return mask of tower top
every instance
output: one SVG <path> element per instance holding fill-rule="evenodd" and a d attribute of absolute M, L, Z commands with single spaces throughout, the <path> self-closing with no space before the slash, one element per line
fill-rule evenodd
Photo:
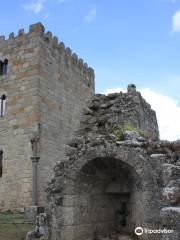
<path fill-rule="evenodd" d="M 4 38 L 6 37 L 2 35 L 0 37 L 0 48 L 6 48 L 6 47 L 10 48 L 17 44 L 18 46 L 21 42 L 25 41 L 28 42 L 31 38 L 40 37 L 55 53 L 56 54 L 63 54 L 75 64 L 77 64 L 82 71 L 87 74 L 91 76 L 91 78 L 94 78 L 94 70 L 90 67 L 88 67 L 87 63 L 82 60 L 84 59 L 79 58 L 77 54 L 72 52 L 72 51 L 69 47 L 65 47 L 64 43 L 58 40 L 58 37 L 54 36 L 53 36 L 52 32 L 48 31 L 46 33 L 44 25 L 40 22 L 39 22 L 29 26 L 29 30 L 26 34 L 24 30 L 25 29 L 19 29 L 18 33 L 16 36 L 13 31 L 10 33 L 8 39 Z"/>
<path fill-rule="evenodd" d="M 136 91 L 136 85 L 132 83 L 133 84 L 129 84 L 127 88 L 127 92 L 130 93 L 135 93 Z"/>

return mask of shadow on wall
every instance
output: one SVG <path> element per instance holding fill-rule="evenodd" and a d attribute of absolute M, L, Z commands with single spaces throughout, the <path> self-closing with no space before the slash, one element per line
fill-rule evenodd
<path fill-rule="evenodd" d="M 87 163 L 80 171 L 77 176 L 74 187 L 73 196 L 68 194 L 68 187 L 67 187 L 65 199 L 66 199 L 62 205 L 67 206 L 64 211 L 73 213 L 71 220 L 67 214 L 63 216 L 65 220 L 64 225 L 64 231 L 68 233 L 68 229 L 72 228 L 74 234 L 73 239 L 85 239 L 87 236 L 94 239 L 95 235 L 104 236 L 117 232 L 126 232 L 128 233 L 133 231 L 134 227 L 131 221 L 132 208 L 131 201 L 131 193 L 133 190 L 133 186 L 135 182 L 131 167 L 119 160 L 115 159 L 101 158 L 97 158 Z M 68 202 L 70 198 L 73 198 L 73 204 L 68 207 L 69 203 Z"/>

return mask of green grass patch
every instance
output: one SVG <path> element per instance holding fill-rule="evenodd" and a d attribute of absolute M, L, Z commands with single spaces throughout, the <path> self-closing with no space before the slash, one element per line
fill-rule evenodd
<path fill-rule="evenodd" d="M 28 224 L 24 222 L 24 218 L 23 214 L 15 214 L 7 212 L 5 213 L 0 213 L 0 240 L 24 240 L 28 231 L 34 229 L 34 225 L 32 224 Z"/>
<path fill-rule="evenodd" d="M 1 224 L 12 223 L 17 223 L 21 224 L 19 223 L 24 223 L 24 218 L 23 214 L 19 214 L 7 213 L 0 213 L 0 224 L 3 223 Z"/>

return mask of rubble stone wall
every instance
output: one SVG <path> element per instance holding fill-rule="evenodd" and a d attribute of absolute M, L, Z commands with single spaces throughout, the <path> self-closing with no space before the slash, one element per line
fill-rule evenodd
<path fill-rule="evenodd" d="M 160 226 L 160 218 L 162 187 L 160 183 L 161 165 L 166 162 L 166 157 L 162 154 L 156 155 L 157 151 L 151 152 L 153 143 L 159 138 L 157 123 L 155 114 L 147 103 L 142 98 L 139 92 L 128 90 L 128 93 L 111 94 L 107 96 L 103 95 L 96 95 L 92 101 L 85 110 L 79 130 L 76 135 L 66 147 L 66 158 L 60 158 L 54 169 L 54 176 L 51 181 L 47 190 L 49 204 L 47 210 L 49 216 L 51 239 L 75 240 L 85 239 L 86 235 L 90 239 L 94 239 L 97 234 L 102 237 L 117 231 L 118 219 L 117 215 L 123 202 L 127 205 L 128 216 L 126 216 L 127 226 L 119 226 L 119 231 L 133 232 L 134 228 L 138 226 L 147 227 Z M 143 121 L 137 121 L 142 117 Z"/>
<path fill-rule="evenodd" d="M 99 133 L 104 134 L 117 132 L 121 130 L 132 130 L 136 129 L 138 131 L 143 135 L 153 140 L 159 140 L 159 133 L 157 121 L 155 112 L 152 110 L 150 105 L 144 100 L 139 92 L 135 90 L 132 92 L 129 86 L 127 93 L 113 93 L 106 96 L 106 95 L 97 94 L 89 105 L 87 111 L 84 116 L 82 120 L 81 125 L 82 130 L 86 130 L 92 133 Z M 84 131 L 81 132 L 84 134 Z"/>

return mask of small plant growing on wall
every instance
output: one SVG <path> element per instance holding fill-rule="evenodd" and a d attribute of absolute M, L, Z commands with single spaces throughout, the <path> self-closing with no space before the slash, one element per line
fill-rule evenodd
<path fill-rule="evenodd" d="M 141 136 L 142 137 L 147 139 L 148 138 L 147 134 L 143 131 L 136 128 L 132 125 L 130 124 L 126 124 L 128 125 L 121 126 L 119 125 L 114 128 L 113 133 L 116 137 L 117 142 L 118 141 L 121 141 L 126 140 L 125 135 L 126 131 L 134 132 Z"/>

